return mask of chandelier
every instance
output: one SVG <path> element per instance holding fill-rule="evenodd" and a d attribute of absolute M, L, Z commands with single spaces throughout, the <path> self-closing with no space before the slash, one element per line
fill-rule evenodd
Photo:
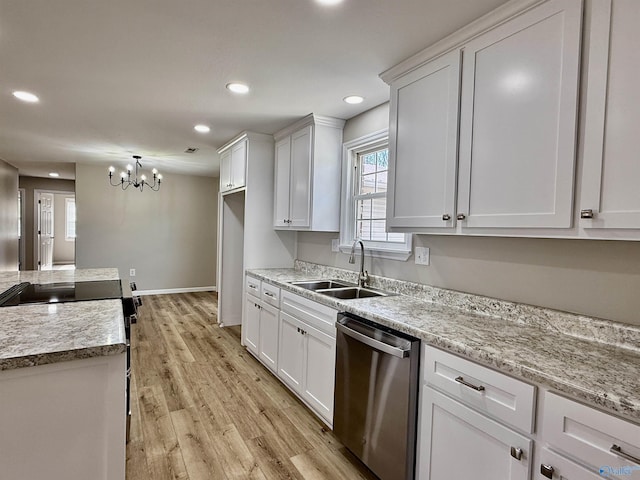
<path fill-rule="evenodd" d="M 120 182 L 113 183 L 112 177 L 115 172 L 115 168 L 111 165 L 108 170 L 109 181 L 112 186 L 119 186 L 125 191 L 130 185 L 142 191 L 146 185 L 146 187 L 154 191 L 158 191 L 160 187 L 162 176 L 155 168 L 152 170 L 153 180 L 153 184 L 148 182 L 146 175 L 142 174 L 138 179 L 138 169 L 142 167 L 140 160 L 142 157 L 138 155 L 133 155 L 135 162 L 135 169 L 129 164 L 126 168 L 127 172 L 123 171 L 120 174 Z M 134 176 L 132 180 L 132 170 L 134 170 Z"/>

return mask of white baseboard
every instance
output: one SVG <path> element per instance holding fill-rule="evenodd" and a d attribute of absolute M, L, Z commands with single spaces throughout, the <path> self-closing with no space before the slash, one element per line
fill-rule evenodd
<path fill-rule="evenodd" d="M 182 293 L 203 292 L 216 292 L 217 290 L 216 286 L 206 286 L 202 287 L 196 287 L 180 288 L 168 289 L 146 290 L 137 290 L 133 292 L 134 295 L 139 296 L 153 295 L 174 294 Z"/>

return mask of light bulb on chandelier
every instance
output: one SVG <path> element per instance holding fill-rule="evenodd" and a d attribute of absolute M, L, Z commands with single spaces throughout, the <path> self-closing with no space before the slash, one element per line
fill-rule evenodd
<path fill-rule="evenodd" d="M 126 166 L 126 172 L 120 172 L 120 182 L 113 183 L 112 177 L 115 172 L 115 168 L 111 165 L 108 170 L 109 181 L 112 186 L 119 186 L 125 191 L 130 185 L 142 191 L 146 185 L 146 187 L 154 191 L 158 191 L 162 180 L 162 175 L 158 173 L 158 170 L 154 168 L 152 171 L 153 179 L 153 183 L 147 182 L 147 175 L 142 174 L 138 180 L 138 169 L 143 167 L 140 162 L 141 156 L 134 155 L 135 162 L 135 171 L 132 179 L 132 172 L 134 168 L 131 164 Z"/>

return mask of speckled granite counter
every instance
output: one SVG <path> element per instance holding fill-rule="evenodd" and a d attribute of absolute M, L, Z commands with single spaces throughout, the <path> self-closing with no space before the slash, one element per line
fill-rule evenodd
<path fill-rule="evenodd" d="M 356 283 L 356 273 L 348 271 L 296 261 L 296 269 L 268 269 L 247 271 L 250 275 L 334 308 L 361 316 L 418 337 L 427 343 L 466 357 L 480 363 L 565 394 L 576 399 L 640 423 L 640 328 L 599 319 L 477 296 L 379 277 L 372 277 L 372 287 L 394 292 L 396 296 L 340 300 L 297 287 L 287 282 L 323 278 L 338 278 Z"/>
<path fill-rule="evenodd" d="M 98 356 L 111 355 L 125 352 L 125 334 L 121 300 L 100 300 L 70 303 L 48 304 L 35 304 L 0 308 L 0 370 L 5 370 Z M 15 284 L 27 281 L 41 284 L 76 281 L 115 280 L 119 279 L 117 269 L 85 269 L 72 271 L 24 272 L 0 272 L 0 292 Z"/>

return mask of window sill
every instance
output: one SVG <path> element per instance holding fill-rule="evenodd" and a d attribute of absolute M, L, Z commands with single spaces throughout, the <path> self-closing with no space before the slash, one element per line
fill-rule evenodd
<path fill-rule="evenodd" d="M 394 250 L 371 247 L 365 246 L 365 257 L 379 258 L 400 261 L 407 261 L 412 254 L 412 250 Z M 340 252 L 347 254 L 351 254 L 351 245 L 340 245 Z M 360 250 L 357 246 L 355 252 L 356 256 L 360 256 Z"/>

